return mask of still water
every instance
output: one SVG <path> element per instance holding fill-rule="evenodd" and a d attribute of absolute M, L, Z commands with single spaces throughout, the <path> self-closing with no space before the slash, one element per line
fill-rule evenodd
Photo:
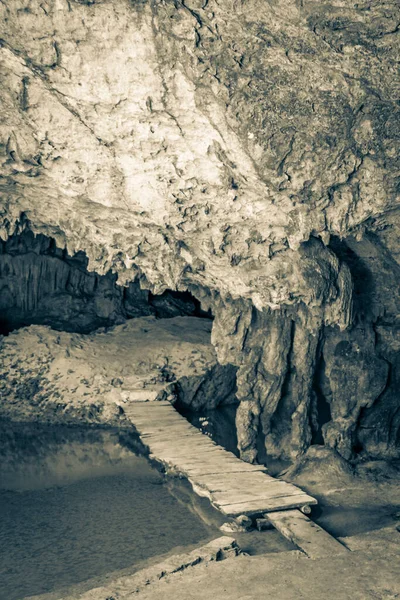
<path fill-rule="evenodd" d="M 44 593 L 124 568 L 154 556 L 168 552 L 176 547 L 202 543 L 216 536 L 213 531 L 169 493 L 161 475 L 150 467 L 146 460 L 132 453 L 118 432 L 88 430 L 73 428 L 24 426 L 0 422 L 0 600 L 18 600 L 26 596 Z"/>

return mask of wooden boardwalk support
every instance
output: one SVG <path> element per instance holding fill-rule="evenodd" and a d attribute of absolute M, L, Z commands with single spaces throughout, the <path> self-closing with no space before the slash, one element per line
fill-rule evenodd
<path fill-rule="evenodd" d="M 349 552 L 347 548 L 316 524 L 298 510 L 288 510 L 268 513 L 267 518 L 280 533 L 290 541 L 296 545 L 306 554 L 311 558 L 315 559 L 328 557 Z"/>
<path fill-rule="evenodd" d="M 143 443 L 149 448 L 151 457 L 187 477 L 196 493 L 209 498 L 213 506 L 228 517 L 235 517 L 241 515 L 255 515 L 317 504 L 317 500 L 292 484 L 275 479 L 267 474 L 262 466 L 245 463 L 229 452 L 219 446 L 208 437 L 200 432 L 175 410 L 169 402 L 159 401 L 137 401 L 124 404 L 125 413 L 137 430 Z"/>

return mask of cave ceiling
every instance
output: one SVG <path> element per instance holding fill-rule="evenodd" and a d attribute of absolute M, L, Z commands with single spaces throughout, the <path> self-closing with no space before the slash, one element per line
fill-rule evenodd
<path fill-rule="evenodd" d="M 321 311 L 324 321 L 348 325 L 350 285 L 347 272 L 328 245 L 331 236 L 360 238 L 370 231 L 397 261 L 399 118 L 398 38 L 399 8 L 397 2 L 333 0 L 329 2 L 282 0 L 175 0 L 14 0 L 0 3 L 1 120 L 0 125 L 0 226 L 3 239 L 25 227 L 52 237 L 71 254 L 83 249 L 89 258 L 89 268 L 103 274 L 113 268 L 122 283 L 140 278 L 144 286 L 158 293 L 171 289 L 209 290 L 224 297 L 248 299 L 259 309 L 302 304 Z"/>

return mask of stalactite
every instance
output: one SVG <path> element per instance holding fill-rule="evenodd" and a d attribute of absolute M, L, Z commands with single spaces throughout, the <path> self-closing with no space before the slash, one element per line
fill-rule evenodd
<path fill-rule="evenodd" d="M 1 327 L 5 333 L 13 329 L 33 323 L 43 323 L 62 330 L 87 332 L 100 327 L 108 326 L 124 322 L 127 318 L 150 315 L 161 317 L 170 317 L 184 315 L 210 316 L 201 311 L 199 302 L 188 293 L 182 294 L 167 291 L 161 296 L 155 296 L 141 289 L 138 282 L 131 282 L 126 288 L 116 285 L 117 276 L 109 272 L 103 275 L 87 271 L 87 257 L 82 253 L 71 257 L 61 251 L 51 239 L 40 235 L 36 237 L 28 231 L 20 235 L 12 236 L 2 244 L 0 255 L 0 293 Z"/>

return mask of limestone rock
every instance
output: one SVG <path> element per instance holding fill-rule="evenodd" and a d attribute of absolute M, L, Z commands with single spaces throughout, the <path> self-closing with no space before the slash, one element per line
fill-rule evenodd
<path fill-rule="evenodd" d="M 2 213 L 4 237 L 14 231 L 23 214 L 34 230 L 50 235 L 66 244 L 70 252 L 85 250 L 90 259 L 90 268 L 102 274 L 112 268 L 131 281 L 139 271 L 156 291 L 199 285 L 236 297 L 251 298 L 258 308 L 302 301 L 308 303 L 310 296 L 309 280 L 318 273 L 298 256 L 301 243 L 316 235 L 327 241 L 331 233 L 343 236 L 396 206 L 396 168 L 398 153 L 396 93 L 397 2 L 368 2 L 368 6 L 279 0 L 271 8 L 258 0 L 210 2 L 193 7 L 181 2 L 106 0 L 99 2 L 46 2 L 19 0 L 1 5 L 2 137 Z M 295 291 L 281 280 L 296 280 L 301 277 Z"/>
<path fill-rule="evenodd" d="M 353 329 L 347 336 L 331 334 L 324 343 L 324 355 L 326 366 L 326 373 L 330 388 L 330 403 L 332 420 L 324 426 L 324 439 L 330 446 L 334 448 L 346 459 L 351 458 L 355 440 L 354 435 L 359 419 L 361 409 L 371 407 L 375 401 L 385 389 L 388 376 L 388 366 L 387 362 L 377 357 L 375 352 L 373 332 L 367 329 Z"/>
<path fill-rule="evenodd" d="M 72 257 L 56 246 L 54 239 L 39 235 L 35 237 L 31 232 L 27 231 L 21 235 L 12 236 L 5 242 L 0 242 L 0 300 L 1 322 L 3 333 L 32 323 L 49 325 L 54 329 L 66 331 L 89 332 L 97 328 L 123 323 L 129 318 L 152 315 L 159 317 L 171 317 L 189 314 L 197 315 L 201 314 L 199 303 L 189 294 L 166 291 L 160 296 L 155 296 L 148 291 L 141 289 L 139 281 L 132 282 L 125 288 L 117 285 L 116 280 L 117 276 L 109 271 L 103 276 L 87 271 L 87 257 L 81 252 Z"/>

